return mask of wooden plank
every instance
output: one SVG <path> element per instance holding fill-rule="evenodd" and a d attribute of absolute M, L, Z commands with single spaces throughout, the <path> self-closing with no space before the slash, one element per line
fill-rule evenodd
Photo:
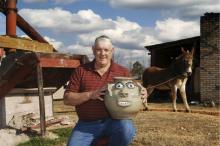
<path fill-rule="evenodd" d="M 49 44 L 45 43 L 41 43 L 37 41 L 21 38 L 17 37 L 15 38 L 7 36 L 0 36 L 0 48 L 13 48 L 17 49 L 30 51 L 37 52 L 49 52 L 47 53 L 53 52 L 53 46 Z"/>
<path fill-rule="evenodd" d="M 40 58 L 40 63 L 41 67 L 46 67 L 61 68 L 75 68 L 79 66 L 80 64 L 80 60 L 75 59 L 71 59 L 55 58 Z"/>
<path fill-rule="evenodd" d="M 38 88 L 14 88 L 6 95 L 10 95 L 23 94 L 38 94 L 39 90 L 38 92 Z M 50 95 L 52 93 L 56 92 L 57 88 L 55 87 L 45 87 L 44 90 L 44 94 L 49 94 Z"/>

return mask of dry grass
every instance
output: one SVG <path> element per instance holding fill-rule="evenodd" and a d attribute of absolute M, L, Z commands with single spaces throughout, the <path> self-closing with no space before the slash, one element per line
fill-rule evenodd
<path fill-rule="evenodd" d="M 131 145 L 132 146 L 193 146 L 220 146 L 220 125 L 218 113 L 219 113 L 219 107 L 210 108 L 206 108 L 201 106 L 191 106 L 192 112 L 196 113 L 174 112 L 166 112 L 172 109 L 171 103 L 150 103 L 149 106 L 153 111 L 143 111 L 138 114 L 135 119 L 134 122 L 136 126 L 137 130 L 136 136 L 134 140 Z M 66 114 L 71 115 L 72 120 L 76 122 L 77 118 L 75 112 L 72 112 L 74 108 L 67 106 L 63 105 L 62 101 L 54 101 L 54 107 L 55 115 L 59 115 Z M 181 111 L 185 110 L 182 104 L 178 104 L 177 106 Z M 210 113 L 213 115 L 206 115 Z"/>
<path fill-rule="evenodd" d="M 165 112 L 152 111 L 148 112 L 142 112 L 138 114 L 134 122 L 137 128 L 137 134 L 131 146 L 190 146 L 216 146 L 220 144 L 219 137 L 220 133 L 219 128 L 220 124 L 219 121 L 219 117 L 215 116 L 206 115 L 200 114 L 188 113 L 176 112 L 178 113 L 170 112 Z"/>

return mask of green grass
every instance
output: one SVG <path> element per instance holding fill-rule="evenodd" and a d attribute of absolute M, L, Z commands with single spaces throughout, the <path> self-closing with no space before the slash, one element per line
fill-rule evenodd
<path fill-rule="evenodd" d="M 65 145 L 68 139 L 70 134 L 71 134 L 72 128 L 64 128 L 60 129 L 52 130 L 50 131 L 58 135 L 60 137 L 56 139 L 41 138 L 40 136 L 39 136 L 31 138 L 30 141 L 23 143 L 21 143 L 17 146 L 58 146 Z"/>

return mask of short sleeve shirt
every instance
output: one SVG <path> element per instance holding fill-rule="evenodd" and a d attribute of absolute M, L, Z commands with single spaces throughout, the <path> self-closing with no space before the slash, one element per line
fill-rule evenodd
<path fill-rule="evenodd" d="M 84 64 L 74 70 L 72 75 L 71 75 L 69 83 L 65 92 L 78 92 L 78 93 L 82 92 L 93 91 L 100 88 L 113 81 L 113 78 L 119 76 L 126 76 L 124 77 L 130 76 L 128 69 L 117 64 L 112 61 L 109 70 L 101 76 L 98 72 L 95 71 L 95 60 L 89 63 L 85 64 Z M 76 111 L 78 116 L 80 120 L 89 121 L 104 119 L 109 117 L 109 114 L 105 106 L 103 101 L 97 100 L 89 100 L 77 106 L 76 107 Z"/>

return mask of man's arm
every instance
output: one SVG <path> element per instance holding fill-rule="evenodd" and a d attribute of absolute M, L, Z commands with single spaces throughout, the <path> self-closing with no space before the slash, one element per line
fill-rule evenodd
<path fill-rule="evenodd" d="M 64 95 L 64 104 L 67 105 L 75 106 L 85 102 L 89 100 L 90 98 L 89 92 L 78 93 L 74 92 L 65 92 Z"/>
<path fill-rule="evenodd" d="M 106 94 L 103 92 L 106 91 L 106 87 L 105 87 L 98 89 L 94 91 L 86 92 L 79 93 L 75 92 L 68 91 L 64 93 L 64 103 L 65 105 L 69 105 L 74 106 L 79 105 L 91 99 L 94 100 L 98 100 L 96 99 L 103 101 L 103 98 L 101 98 L 101 94 L 102 95 Z"/>

